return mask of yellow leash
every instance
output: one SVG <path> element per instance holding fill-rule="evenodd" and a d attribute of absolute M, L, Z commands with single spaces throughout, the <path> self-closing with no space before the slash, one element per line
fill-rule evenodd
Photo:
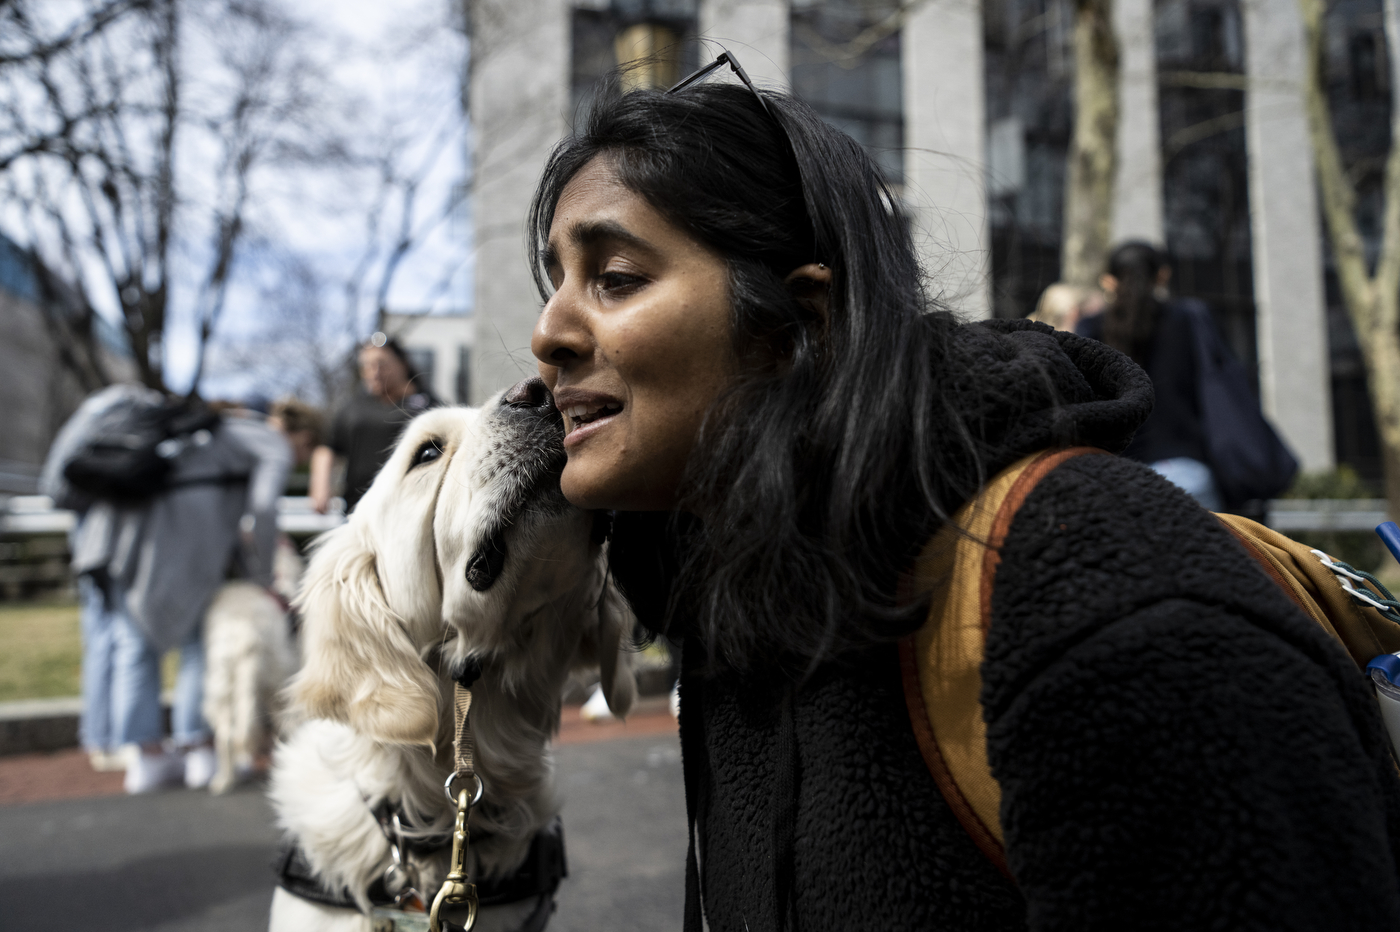
<path fill-rule="evenodd" d="M 485 788 L 480 777 L 474 770 L 474 746 L 469 719 L 472 696 L 471 691 L 459 681 L 454 687 L 454 772 L 445 780 L 444 789 L 448 797 L 457 807 L 449 871 L 432 904 L 429 914 L 429 929 L 433 932 L 444 932 L 441 911 L 444 907 L 468 906 L 468 914 L 461 930 L 468 932 L 474 926 L 479 906 L 476 885 L 467 881 L 466 863 L 469 846 L 468 818 L 471 807 L 480 802 Z M 463 783 L 454 796 L 453 786 L 460 778 Z"/>

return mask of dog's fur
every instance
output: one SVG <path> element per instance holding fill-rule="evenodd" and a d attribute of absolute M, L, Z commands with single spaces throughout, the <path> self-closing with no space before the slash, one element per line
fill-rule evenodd
<path fill-rule="evenodd" d="M 270 735 L 276 731 L 279 715 L 277 695 L 297 667 L 285 604 L 276 597 L 293 598 L 304 566 L 292 543 L 281 538 L 274 560 L 274 594 L 249 581 L 231 581 L 219 589 L 206 614 L 204 637 L 206 664 L 203 692 L 203 713 L 213 735 L 218 767 L 209 789 L 219 795 L 234 787 L 241 776 L 252 771 L 257 758 L 269 750 Z"/>
<path fill-rule="evenodd" d="M 469 873 L 474 880 L 507 875 L 522 863 L 531 839 L 558 811 L 548 740 L 557 728 L 561 690 L 571 668 L 598 663 L 611 708 L 624 715 L 636 694 L 629 656 L 633 615 L 607 581 L 602 546 L 592 540 L 592 516 L 567 504 L 557 486 L 563 455 L 557 414 L 493 402 L 481 408 L 436 409 L 414 419 L 347 524 L 325 536 L 314 552 L 300 596 L 305 664 L 291 685 L 292 713 L 305 719 L 275 755 L 271 794 L 281 828 L 297 842 L 318 879 L 330 890 L 345 889 L 366 909 L 368 888 L 389 865 L 389 848 L 370 810 L 385 799 L 401 811 L 416 832 L 427 835 L 449 832 L 454 812 L 442 789 L 452 763 L 451 673 L 470 657 L 480 662 L 483 673 L 472 689 L 476 768 L 486 786 L 483 802 L 472 810 Z M 367 930 L 369 921 L 359 913 L 312 904 L 279 888 L 273 903 L 272 930 Z M 467 580 L 468 569 L 493 539 L 505 547 L 504 567 L 489 588 L 478 592 Z M 446 873 L 447 851 L 426 857 L 408 856 L 429 903 Z M 477 930 L 511 929 L 525 907 L 482 910 Z"/>

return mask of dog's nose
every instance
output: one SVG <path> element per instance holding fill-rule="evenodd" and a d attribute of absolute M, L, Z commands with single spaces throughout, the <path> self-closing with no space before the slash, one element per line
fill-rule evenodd
<path fill-rule="evenodd" d="M 512 387 L 502 397 L 501 404 L 512 407 L 527 407 L 536 408 L 553 406 L 553 399 L 544 382 L 538 376 L 523 380 Z"/>

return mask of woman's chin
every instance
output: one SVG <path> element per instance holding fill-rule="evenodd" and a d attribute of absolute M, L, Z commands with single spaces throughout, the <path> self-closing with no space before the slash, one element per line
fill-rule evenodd
<path fill-rule="evenodd" d="M 589 510 L 619 510 L 623 507 L 615 503 L 616 496 L 611 494 L 605 481 L 599 481 L 600 477 L 589 475 L 590 471 L 575 464 L 572 457 L 561 475 L 561 490 L 568 501 L 574 506 Z"/>
<path fill-rule="evenodd" d="M 666 511 L 676 507 L 676 496 L 674 490 L 659 490 L 635 476 L 620 476 L 610 473 L 600 474 L 591 470 L 571 457 L 561 476 L 561 490 L 571 505 L 588 510 L 607 510 L 637 512 Z"/>

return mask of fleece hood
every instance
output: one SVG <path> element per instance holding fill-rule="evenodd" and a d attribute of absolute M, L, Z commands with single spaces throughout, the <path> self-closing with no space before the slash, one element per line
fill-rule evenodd
<path fill-rule="evenodd" d="M 967 428 L 983 447 L 985 473 L 991 475 L 1023 456 L 1051 447 L 1090 446 L 1121 454 L 1152 409 L 1153 389 L 1147 374 L 1128 357 L 1098 341 L 1027 320 L 989 320 L 957 327 L 954 337 L 955 351 L 965 359 L 966 381 L 951 387 Z"/>
<path fill-rule="evenodd" d="M 1145 372 L 1128 358 L 1100 342 L 1024 320 L 992 320 L 952 327 L 949 351 L 959 378 L 943 384 L 944 397 L 958 414 L 977 448 L 976 461 L 967 465 L 985 479 L 1024 456 L 1049 448 L 1092 445 L 1116 454 L 1126 448 L 1152 408 L 1152 386 Z M 657 634 L 684 635 L 690 626 L 685 599 L 679 600 L 677 617 L 670 617 L 672 587 L 686 559 L 686 539 L 699 529 L 698 520 L 682 514 L 617 512 L 614 517 L 610 557 L 611 570 L 642 624 Z M 978 475 L 957 476 L 949 488 L 975 489 Z M 889 563 L 891 593 L 901 565 Z M 936 528 L 917 528 L 915 546 Z M 946 502 L 950 514 L 961 502 Z"/>

